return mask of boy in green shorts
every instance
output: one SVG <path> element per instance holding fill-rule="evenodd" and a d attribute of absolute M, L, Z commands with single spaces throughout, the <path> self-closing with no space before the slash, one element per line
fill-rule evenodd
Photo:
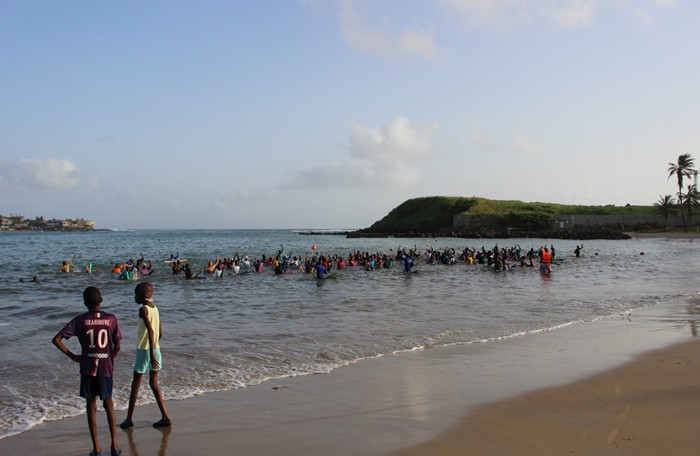
<path fill-rule="evenodd" d="M 153 285 L 148 282 L 143 282 L 136 286 L 134 299 L 136 303 L 141 305 L 139 312 L 139 323 L 137 339 L 137 347 L 134 365 L 134 373 L 131 388 L 127 417 L 119 426 L 123 429 L 127 429 L 133 426 L 132 418 L 138 396 L 138 392 L 143 374 L 149 369 L 149 385 L 154 394 L 156 401 L 161 413 L 161 419 L 153 424 L 154 427 L 167 427 L 172 425 L 166 410 L 163 398 L 157 380 L 158 372 L 162 366 L 161 355 L 159 347 L 159 343 L 162 333 L 158 308 L 153 303 Z"/>

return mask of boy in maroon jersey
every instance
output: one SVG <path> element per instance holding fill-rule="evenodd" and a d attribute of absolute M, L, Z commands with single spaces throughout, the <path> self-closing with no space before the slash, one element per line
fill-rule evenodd
<path fill-rule="evenodd" d="M 113 360 L 117 355 L 120 349 L 121 334 L 116 316 L 100 310 L 102 299 L 99 289 L 92 287 L 87 287 L 83 294 L 84 303 L 89 311 L 74 318 L 53 338 L 53 344 L 63 353 L 80 365 L 81 380 L 80 387 L 80 396 L 86 399 L 86 405 L 89 429 L 93 444 L 93 449 L 90 456 L 102 456 L 97 434 L 96 413 L 97 407 L 96 398 L 99 394 L 106 412 L 111 436 L 111 456 L 117 456 L 121 454 L 116 438 L 115 412 L 112 397 L 112 380 L 114 368 Z M 62 339 L 68 339 L 73 336 L 77 336 L 81 346 L 81 354 L 77 355 L 70 351 L 64 344 Z"/>

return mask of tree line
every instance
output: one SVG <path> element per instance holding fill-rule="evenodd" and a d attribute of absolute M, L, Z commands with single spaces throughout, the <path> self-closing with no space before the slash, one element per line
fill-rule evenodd
<path fill-rule="evenodd" d="M 694 167 L 694 160 L 690 154 L 684 154 L 679 156 L 676 163 L 670 162 L 668 170 L 668 179 L 675 176 L 677 181 L 678 191 L 675 197 L 671 195 L 660 195 L 660 199 L 654 204 L 656 207 L 655 213 L 664 216 L 666 226 L 668 229 L 668 216 L 680 214 L 684 230 L 688 232 L 688 226 L 692 221 L 694 209 L 700 208 L 700 193 L 698 192 L 696 180 L 698 172 Z M 686 178 L 690 180 L 691 176 L 695 179 L 693 183 L 688 184 L 684 193 L 684 182 Z"/>

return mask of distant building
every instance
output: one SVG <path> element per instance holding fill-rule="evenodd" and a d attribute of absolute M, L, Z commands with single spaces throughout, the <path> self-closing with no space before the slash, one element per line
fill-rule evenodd
<path fill-rule="evenodd" d="M 0 215 L 0 231 L 90 231 L 94 231 L 94 222 L 89 220 L 79 219 L 58 219 L 44 220 L 42 216 L 30 221 L 21 215 L 14 215 L 4 216 Z"/>

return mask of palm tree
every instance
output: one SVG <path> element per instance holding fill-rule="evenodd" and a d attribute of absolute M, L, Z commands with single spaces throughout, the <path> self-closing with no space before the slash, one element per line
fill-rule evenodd
<path fill-rule="evenodd" d="M 665 221 L 665 228 L 668 232 L 668 216 L 677 214 L 675 207 L 675 201 L 672 195 L 667 195 L 661 196 L 660 194 L 660 199 L 656 202 L 654 204 L 655 207 L 654 214 L 663 216 Z"/>
<path fill-rule="evenodd" d="M 683 204 L 685 205 L 685 209 L 688 216 L 688 224 L 692 223 L 693 208 L 696 208 L 700 206 L 700 191 L 699 193 L 696 185 L 693 184 L 688 186 L 688 190 L 683 196 Z"/>
<path fill-rule="evenodd" d="M 683 181 L 684 177 L 689 177 L 695 174 L 694 165 L 694 160 L 690 154 L 683 154 L 678 157 L 677 163 L 669 163 L 668 173 L 669 172 L 668 180 L 674 175 L 676 175 L 678 187 L 678 196 L 684 229 L 687 231 L 687 223 L 683 206 L 683 195 L 682 197 Z"/>

